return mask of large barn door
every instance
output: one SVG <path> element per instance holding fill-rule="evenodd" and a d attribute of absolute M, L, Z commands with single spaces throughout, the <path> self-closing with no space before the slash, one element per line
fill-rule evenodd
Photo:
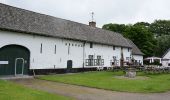
<path fill-rule="evenodd" d="M 9 45 L 5 46 L 1 48 L 0 49 L 0 75 L 12 75 L 23 74 L 21 75 L 25 74 L 28 74 L 29 68 L 29 67 L 30 51 L 26 48 L 22 46 L 16 45 Z"/>

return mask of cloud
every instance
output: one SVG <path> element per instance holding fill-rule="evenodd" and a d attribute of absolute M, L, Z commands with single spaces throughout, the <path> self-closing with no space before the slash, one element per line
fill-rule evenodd
<path fill-rule="evenodd" d="M 91 20 L 90 12 L 94 11 L 95 15 L 94 17 L 97 23 L 97 26 L 102 27 L 103 24 L 110 23 L 125 23 L 123 24 L 134 23 L 140 21 L 144 21 L 151 22 L 155 20 L 156 19 L 169 19 L 170 17 L 170 11 L 169 13 L 170 5 L 169 7 L 170 1 L 168 0 L 1 0 L 0 2 L 14 6 L 26 9 L 37 12 L 54 16 L 82 23 L 87 24 L 89 23 L 87 22 Z"/>

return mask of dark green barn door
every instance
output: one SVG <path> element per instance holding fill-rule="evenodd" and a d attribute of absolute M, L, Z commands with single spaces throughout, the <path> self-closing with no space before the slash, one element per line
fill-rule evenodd
<path fill-rule="evenodd" d="M 29 65 L 30 53 L 28 49 L 22 46 L 16 45 L 9 45 L 5 46 L 1 48 L 0 49 L 0 60 L 1 62 L 4 61 L 8 62 L 8 64 L 0 64 L 0 75 L 8 75 L 23 74 L 28 74 L 29 69 Z M 24 69 L 23 67 L 24 64 Z M 19 60 L 16 60 L 17 59 Z"/>

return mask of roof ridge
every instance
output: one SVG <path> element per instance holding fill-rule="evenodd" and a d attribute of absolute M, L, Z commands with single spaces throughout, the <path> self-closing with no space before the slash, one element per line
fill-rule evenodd
<path fill-rule="evenodd" d="M 124 37 L 119 33 L 106 30 L 96 27 L 95 28 L 88 25 L 73 21 L 60 18 L 44 14 L 39 13 L 32 11 L 26 10 L 21 8 L 15 7 L 0 3 L 0 9 L 1 13 L 0 18 L 0 28 L 6 30 L 16 31 L 26 33 L 30 33 L 40 35 L 46 35 L 54 37 L 65 38 L 78 40 L 85 41 L 92 41 L 96 43 L 99 43 L 111 45 L 116 45 L 126 47 L 131 47 Z"/>

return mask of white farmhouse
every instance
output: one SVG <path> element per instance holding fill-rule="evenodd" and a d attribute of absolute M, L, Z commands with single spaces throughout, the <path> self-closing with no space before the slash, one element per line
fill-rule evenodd
<path fill-rule="evenodd" d="M 162 58 L 162 66 L 166 67 L 170 67 L 170 47 L 167 51 L 167 53 L 166 51 Z"/>
<path fill-rule="evenodd" d="M 142 63 L 143 59 L 141 52 L 137 51 L 133 51 L 132 47 L 131 43 L 121 35 L 121 34 L 105 30 L 95 27 L 95 22 L 90 22 L 90 25 L 86 25 L 79 23 L 71 21 L 42 14 L 10 6 L 4 4 L 0 4 L 0 75 L 5 75 L 32 74 L 33 70 L 36 74 L 41 73 L 58 72 L 67 70 L 75 70 L 79 71 L 84 70 L 94 70 L 98 67 L 102 66 L 103 67 L 110 67 L 113 65 L 120 66 L 121 58 L 123 53 L 123 59 L 128 61 L 132 57 L 131 53 L 135 53 L 138 55 L 133 55 L 136 60 Z"/>

